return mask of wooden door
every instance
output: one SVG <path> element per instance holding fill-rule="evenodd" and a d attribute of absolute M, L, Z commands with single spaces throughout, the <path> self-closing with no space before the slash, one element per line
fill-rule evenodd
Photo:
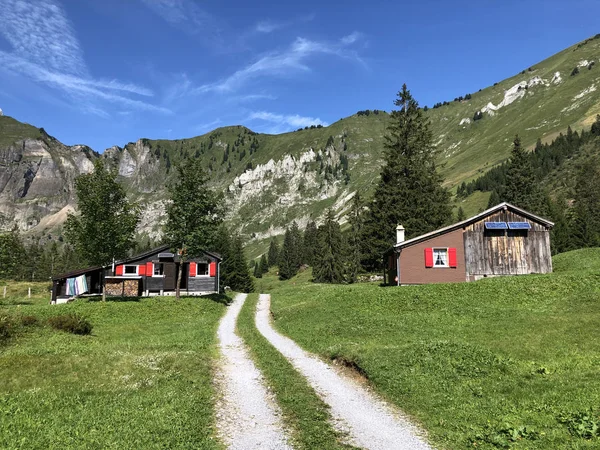
<path fill-rule="evenodd" d="M 170 290 L 175 290 L 176 271 L 176 267 L 175 263 L 171 262 L 165 262 L 164 265 L 164 283 L 163 288 L 165 291 Z"/>

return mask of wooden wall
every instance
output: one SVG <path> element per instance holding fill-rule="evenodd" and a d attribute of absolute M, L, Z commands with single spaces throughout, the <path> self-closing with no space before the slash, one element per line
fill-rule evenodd
<path fill-rule="evenodd" d="M 552 271 L 549 229 L 543 225 L 526 218 L 515 212 L 508 210 L 502 210 L 468 226 L 464 230 L 465 261 L 467 277 L 471 281 L 487 276 L 493 276 L 538 273 L 547 273 Z M 484 222 L 528 222 L 531 226 L 531 230 L 486 230 Z"/>

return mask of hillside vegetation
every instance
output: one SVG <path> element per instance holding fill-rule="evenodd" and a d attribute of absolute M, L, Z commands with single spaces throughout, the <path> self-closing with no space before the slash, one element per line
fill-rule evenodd
<path fill-rule="evenodd" d="M 282 283 L 266 277 L 261 287 L 273 289 L 272 308 L 275 326 L 308 350 L 356 370 L 381 394 L 423 424 L 433 442 L 444 448 L 504 448 L 527 449 L 569 448 L 599 448 L 600 440 L 597 424 L 600 420 L 600 380 L 597 376 L 600 346 L 596 331 L 600 325 L 600 249 L 586 249 L 558 255 L 554 258 L 555 274 L 490 279 L 471 283 L 384 288 L 371 284 L 340 286 L 307 284 L 298 279 Z"/>

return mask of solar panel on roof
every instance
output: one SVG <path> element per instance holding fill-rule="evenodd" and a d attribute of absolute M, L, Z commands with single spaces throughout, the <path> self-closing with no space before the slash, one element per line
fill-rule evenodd
<path fill-rule="evenodd" d="M 509 229 L 518 230 L 527 230 L 531 229 L 531 224 L 528 222 L 509 222 L 508 225 Z"/>
<path fill-rule="evenodd" d="M 508 227 L 506 222 L 485 222 L 484 225 L 486 229 L 492 229 L 496 230 L 501 229 L 507 229 Z"/>

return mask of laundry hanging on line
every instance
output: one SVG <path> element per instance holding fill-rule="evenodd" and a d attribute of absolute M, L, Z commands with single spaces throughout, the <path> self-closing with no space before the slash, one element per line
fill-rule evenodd
<path fill-rule="evenodd" d="M 82 275 L 75 278 L 68 278 L 66 281 L 66 295 L 75 296 L 80 295 L 88 291 L 87 281 L 85 275 Z"/>

